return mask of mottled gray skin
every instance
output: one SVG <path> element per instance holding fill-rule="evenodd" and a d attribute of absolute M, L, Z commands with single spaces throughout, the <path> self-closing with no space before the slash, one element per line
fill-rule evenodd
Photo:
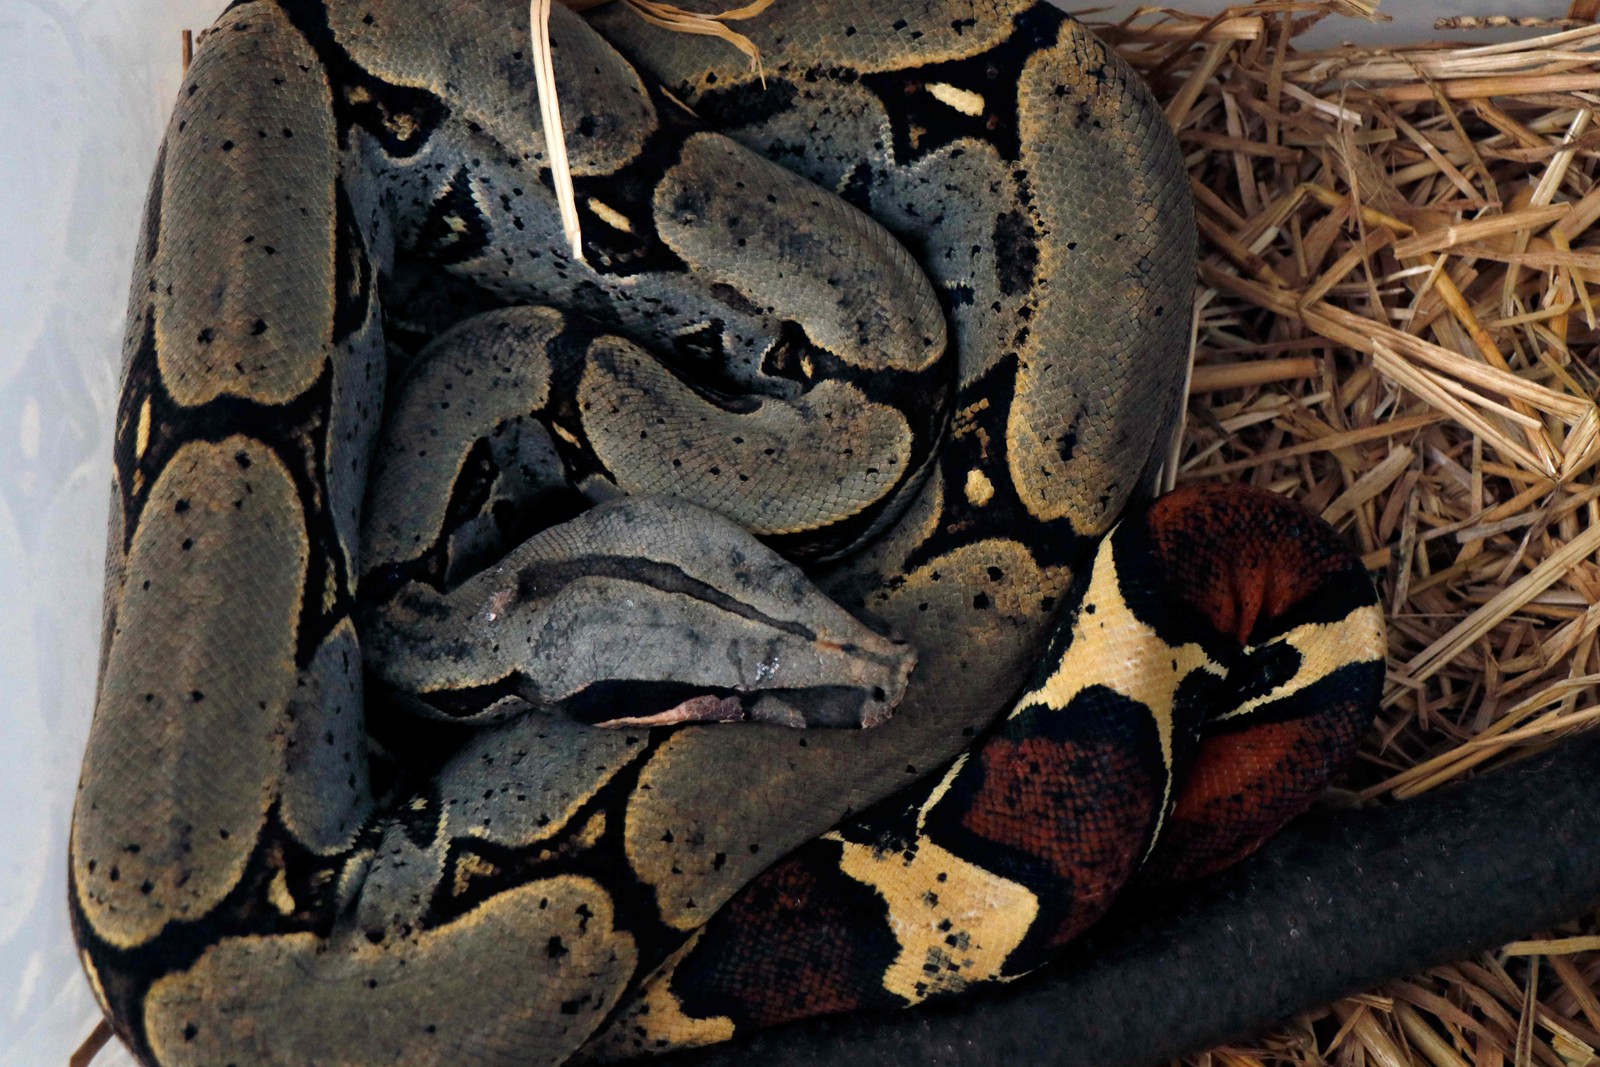
<path fill-rule="evenodd" d="M 74 819 L 70 902 L 87 972 L 118 1033 L 147 1064 L 532 1064 L 560 1062 L 592 1032 L 626 989 L 763 865 L 957 750 L 1014 690 L 1083 549 L 1150 480 L 1176 411 L 1187 337 L 1193 239 L 1184 175 L 1159 111 L 1126 71 L 1072 22 L 1006 76 L 1025 135 L 1013 160 L 977 136 L 905 159 L 888 147 L 923 136 L 840 83 L 812 95 L 805 74 L 819 64 L 854 71 L 974 55 L 1002 36 L 1026 3 L 976 3 L 958 33 L 945 6 L 902 0 L 781 5 L 750 27 L 786 106 L 740 135 L 837 187 L 847 161 L 865 164 L 852 193 L 919 256 L 933 289 L 885 232 L 836 200 L 706 134 L 689 134 L 662 165 L 660 102 L 614 52 L 563 9 L 552 20 L 573 167 L 589 210 L 587 263 L 569 257 L 541 171 L 545 154 L 525 53 L 526 6 L 520 0 L 252 0 L 229 8 L 195 57 L 158 162 L 133 278 L 119 413 L 102 684 Z M 844 512 L 886 536 L 821 578 L 824 587 L 878 631 L 914 641 L 921 663 L 898 713 L 879 730 L 802 735 L 761 726 L 601 733 L 540 713 L 486 727 L 411 795 L 386 806 L 373 797 L 363 713 L 362 640 L 354 620 L 364 497 L 387 378 L 382 281 L 400 255 L 429 258 L 507 301 L 557 304 L 597 316 L 625 337 L 713 338 L 724 359 L 719 380 L 805 408 L 813 366 L 831 367 L 853 390 L 866 370 L 902 376 L 940 366 L 937 302 L 946 303 L 959 367 L 950 446 L 936 462 L 902 444 L 937 437 L 938 407 L 843 398 L 857 443 L 874 442 L 892 465 L 839 493 Z M 713 47 L 618 26 L 695 102 L 714 67 L 724 88 L 749 76 Z M 557 414 L 589 449 L 552 458 L 597 495 L 627 480 L 619 443 Z M 711 471 L 737 442 L 684 433 L 652 450 Z M 600 375 L 590 399 L 638 386 L 639 373 Z M 802 131 L 811 148 L 799 159 L 776 143 Z M 845 524 L 824 557 L 864 533 Z M 668 519 L 664 539 L 701 537 Z M 801 425 L 827 415 L 785 406 Z"/>
<path fill-rule="evenodd" d="M 959 356 L 951 444 L 904 518 L 875 547 L 822 577 L 823 588 L 919 650 L 918 667 L 904 702 L 889 723 L 865 737 L 807 737 L 807 749 L 792 750 L 762 790 L 771 800 L 752 806 L 741 782 L 704 780 L 695 767 L 729 761 L 772 761 L 773 742 L 758 731 L 692 732 L 677 737 L 655 770 L 673 783 L 643 799 L 633 816 L 654 826 L 691 826 L 707 840 L 698 857 L 651 856 L 652 868 L 677 863 L 706 880 L 722 900 L 764 865 L 767 848 L 752 859 L 745 840 L 788 839 L 789 809 L 802 797 L 825 798 L 835 819 L 881 797 L 886 783 L 910 766 L 926 770 L 960 749 L 1018 690 L 1072 574 L 1130 499 L 1152 489 L 1176 416 L 1187 357 L 1195 234 L 1187 178 L 1163 117 L 1144 85 L 1080 24 L 1066 21 L 1058 44 L 1031 56 L 1026 69 L 996 71 L 990 92 L 998 107 L 1015 88 L 1023 137 L 1020 162 L 971 136 L 906 162 L 896 156 L 895 138 L 906 135 L 878 99 L 849 77 L 812 79 L 814 71 L 873 72 L 927 66 L 979 54 L 1008 35 L 1018 13 L 1039 10 L 1025 0 L 949 3 L 804 3 L 804 12 L 777 6 L 738 25 L 760 47 L 768 92 L 788 102 L 771 118 L 723 127 L 728 134 L 831 189 L 844 190 L 913 250 L 936 287 L 947 295 L 951 332 Z M 710 87 L 728 96 L 759 82 L 741 55 L 702 38 L 656 34 L 624 11 L 601 7 L 594 21 L 611 40 L 694 107 L 706 104 Z M 1035 235 L 1038 266 L 1027 285 L 1018 287 L 1012 272 L 1025 249 L 1005 246 L 1002 220 L 1019 213 Z M 706 882 L 667 890 L 704 903 Z M 686 9 L 718 12 L 718 0 L 695 0 Z M 717 871 L 706 860 L 725 851 L 730 861 Z"/>
<path fill-rule="evenodd" d="M 653 725 L 700 719 L 745 719 L 789 725 L 860 726 L 880 723 L 902 696 L 915 654 L 905 645 L 876 635 L 816 590 L 800 571 L 728 519 L 672 497 L 630 497 L 602 505 L 530 539 L 447 594 L 414 584 L 369 616 L 362 630 L 365 654 L 378 678 L 413 701 L 419 711 L 461 721 L 493 721 L 534 708 L 568 708 L 599 683 L 672 682 L 709 694 L 650 707 L 645 693 L 634 707 L 607 700 L 587 718 L 604 724 Z M 444 714 L 428 703 L 440 693 L 504 681 L 515 691 L 478 712 Z M 819 703 L 802 699 L 809 690 L 842 690 Z"/>

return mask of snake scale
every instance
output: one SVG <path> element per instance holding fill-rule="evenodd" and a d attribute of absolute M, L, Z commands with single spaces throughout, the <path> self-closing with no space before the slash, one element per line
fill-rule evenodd
<path fill-rule="evenodd" d="M 101 689 L 74 817 L 69 897 L 82 960 L 107 1018 L 146 1064 L 524 1064 L 607 1059 L 724 1039 L 741 1030 L 849 1007 L 909 1004 L 1024 973 L 1091 922 L 1127 878 L 1174 879 L 1226 863 L 1307 803 L 1365 726 L 1382 672 L 1382 628 L 1369 581 L 1332 532 L 1269 493 L 1189 487 L 1149 505 L 1183 392 L 1194 248 L 1186 175 L 1160 110 L 1114 55 L 1054 6 L 1022 0 L 813 0 L 778 3 L 743 27 L 763 52 L 764 80 L 715 42 L 657 33 L 617 9 L 550 19 L 585 252 L 569 255 L 553 195 L 520 0 L 235 0 L 209 33 L 187 76 L 156 166 L 132 285 L 118 417 Z"/>

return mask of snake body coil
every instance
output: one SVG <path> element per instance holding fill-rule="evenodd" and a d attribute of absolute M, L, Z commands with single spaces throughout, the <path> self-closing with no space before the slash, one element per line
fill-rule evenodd
<path fill-rule="evenodd" d="M 1328 531 L 1263 493 L 1186 490 L 1132 516 L 1094 552 L 1126 504 L 1151 494 L 1181 396 L 1194 255 L 1186 176 L 1160 110 L 1104 46 L 1047 3 L 831 0 L 776 5 L 747 28 L 764 54 L 765 85 L 709 42 L 659 36 L 611 11 L 595 22 L 648 76 L 564 8 L 551 21 L 586 254 L 565 253 L 526 52 L 526 6 L 509 0 L 240 0 L 218 20 L 190 70 L 156 168 L 133 282 L 118 421 L 102 684 L 74 819 L 70 901 L 85 968 L 116 1031 L 148 1064 L 547 1064 L 678 1047 L 813 1013 L 921 1000 L 1025 972 L 1091 921 L 1137 866 L 1169 878 L 1226 862 L 1305 804 L 1356 737 L 1381 673 L 1382 636 L 1370 584 Z M 768 724 L 657 728 L 707 718 Z"/>

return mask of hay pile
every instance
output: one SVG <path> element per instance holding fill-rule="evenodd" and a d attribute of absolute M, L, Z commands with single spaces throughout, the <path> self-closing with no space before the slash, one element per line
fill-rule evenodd
<path fill-rule="evenodd" d="M 1567 20 L 1448 19 L 1447 29 L 1528 22 L 1553 32 L 1517 44 L 1300 51 L 1294 37 L 1331 14 L 1371 15 L 1374 3 L 1258 3 L 1206 19 L 1155 9 L 1098 29 L 1150 80 L 1180 136 L 1197 198 L 1202 240 L 1197 357 L 1178 479 L 1240 479 L 1293 496 L 1349 534 L 1378 578 L 1390 625 L 1389 682 L 1379 722 L 1336 803 L 1411 797 L 1482 768 L 1526 756 L 1600 720 L 1600 476 L 1600 359 L 1596 349 L 1600 277 L 1600 127 L 1600 28 L 1580 2 Z M 1600 925 L 1586 921 L 1333 1004 L 1255 1042 L 1194 1057 L 1194 1064 L 1320 1063 L 1580 1067 L 1600 1050 Z"/>

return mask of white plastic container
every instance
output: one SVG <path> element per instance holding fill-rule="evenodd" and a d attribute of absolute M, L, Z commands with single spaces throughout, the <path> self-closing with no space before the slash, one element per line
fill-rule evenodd
<path fill-rule="evenodd" d="M 206 26 L 224 0 L 0 0 L 0 146 L 0 481 L 0 679 L 6 703 L 0 717 L 0 993 L 0 1067 L 58 1067 L 100 1018 L 76 959 L 65 908 L 67 829 L 94 693 L 112 427 L 127 280 L 146 183 L 181 74 L 180 30 Z M 1317 29 L 1318 44 L 1344 39 L 1406 41 L 1430 38 L 1435 14 L 1564 15 L 1566 0 L 1477 0 L 1443 3 L 1390 3 L 1395 22 L 1385 26 L 1335 19 Z M 132 1067 L 132 1059 L 116 1046 L 102 1053 L 96 1067 Z M 1206 11 L 1224 7 L 1222 0 L 1177 5 Z"/>
<path fill-rule="evenodd" d="M 145 186 L 181 74 L 180 28 L 205 26 L 222 6 L 221 0 L 0 0 L 0 190 L 0 581 L 0 677 L 5 703 L 0 722 L 0 1062 L 5 1067 L 59 1067 L 100 1017 L 75 956 L 66 913 L 66 840 L 78 766 L 90 718 L 95 682 L 113 417 L 128 278 Z M 134 1061 L 120 1049 L 108 1050 L 96 1067 L 130 1067 Z"/>

